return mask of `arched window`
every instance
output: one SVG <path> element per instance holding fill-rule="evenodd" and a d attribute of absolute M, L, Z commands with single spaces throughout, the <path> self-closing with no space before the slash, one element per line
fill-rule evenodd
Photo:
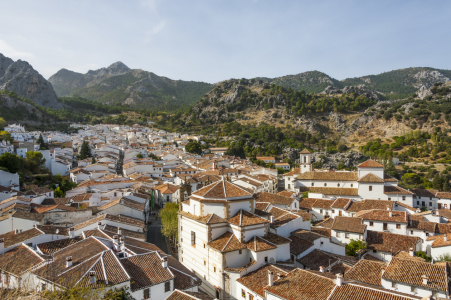
<path fill-rule="evenodd" d="M 340 187 L 340 183 L 339 184 L 338 182 L 337 187 Z"/>
<path fill-rule="evenodd" d="M 353 186 L 353 184 L 351 184 L 351 189 Z"/>
<path fill-rule="evenodd" d="M 304 163 L 308 162 L 307 161 L 305 155 L 304 158 Z"/>
<path fill-rule="evenodd" d="M 327 187 L 327 183 L 324 183 L 324 187 Z"/>
<path fill-rule="evenodd" d="M 314 183 L 312 183 L 311 185 L 313 188 L 314 184 Z"/>

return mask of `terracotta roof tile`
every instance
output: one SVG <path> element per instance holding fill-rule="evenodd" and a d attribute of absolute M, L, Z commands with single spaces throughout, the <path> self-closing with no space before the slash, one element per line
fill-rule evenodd
<path fill-rule="evenodd" d="M 55 252 L 67 247 L 80 241 L 84 238 L 80 236 L 76 236 L 78 237 L 64 239 L 38 244 L 37 247 L 43 253 L 47 255 L 51 255 Z"/>
<path fill-rule="evenodd" d="M 292 204 L 295 199 L 290 197 L 283 196 L 281 195 L 264 192 L 260 192 L 255 195 L 255 198 L 256 202 L 264 202 L 279 205 L 286 205 L 288 206 Z"/>
<path fill-rule="evenodd" d="M 372 173 L 369 173 L 365 175 L 357 180 L 358 182 L 375 183 L 384 183 L 385 181 Z"/>
<path fill-rule="evenodd" d="M 234 216 L 228 219 L 228 223 L 239 226 L 246 226 L 265 223 L 269 223 L 269 221 L 245 210 L 241 209 L 241 210 L 237 212 Z"/>
<path fill-rule="evenodd" d="M 411 248 L 416 249 L 416 246 L 420 240 L 420 237 L 411 236 L 407 236 L 398 234 L 383 232 L 379 232 L 367 230 L 367 240 L 366 238 L 367 245 L 367 249 L 387 252 L 396 253 L 400 251 L 404 251 L 408 252 Z"/>
<path fill-rule="evenodd" d="M 363 220 L 362 218 L 350 217 L 337 216 L 334 221 L 333 225 L 331 229 L 334 230 L 349 232 L 355 233 L 364 234 L 367 226 L 363 224 Z"/>
<path fill-rule="evenodd" d="M 380 209 L 387 209 L 387 205 L 392 211 L 394 203 L 393 201 L 383 200 L 361 200 L 363 201 L 358 201 L 352 202 L 350 206 L 346 209 L 346 211 L 351 212 L 357 212 L 365 210 Z"/>
<path fill-rule="evenodd" d="M 362 163 L 357 166 L 359 168 L 381 168 L 385 167 L 381 164 L 373 160 L 370 159 Z"/>
<path fill-rule="evenodd" d="M 296 261 L 300 263 L 312 270 L 319 270 L 320 266 L 326 267 L 330 264 L 333 264 L 340 261 L 346 263 L 351 266 L 352 266 L 358 262 L 358 260 L 356 257 L 346 256 L 342 256 L 332 253 L 316 249 Z"/>
<path fill-rule="evenodd" d="M 165 299 L 168 300 L 214 300 L 215 298 L 206 294 L 199 292 L 192 292 L 186 291 L 174 290 L 172 294 Z"/>
<path fill-rule="evenodd" d="M 299 153 L 302 154 L 311 154 L 311 152 L 305 148 Z"/>
<path fill-rule="evenodd" d="M 0 255 L 0 269 L 9 273 L 20 275 L 24 273 L 29 269 L 33 267 L 38 265 L 44 261 L 43 257 L 37 253 L 29 247 L 25 245 L 20 245 Z"/>
<path fill-rule="evenodd" d="M 348 196 L 358 196 L 358 188 L 343 188 L 323 187 L 300 187 L 299 190 L 301 193 L 304 192 L 318 193 L 326 195 Z"/>
<path fill-rule="evenodd" d="M 384 186 L 384 194 L 394 194 L 409 195 L 413 195 L 413 193 L 399 186 Z"/>
<path fill-rule="evenodd" d="M 408 221 L 408 213 L 403 211 L 398 211 L 378 210 L 372 210 L 368 211 L 362 211 L 356 214 L 356 217 L 359 217 L 365 220 L 385 221 L 388 222 L 407 223 Z"/>
<path fill-rule="evenodd" d="M 438 192 L 436 195 L 436 197 L 443 199 L 443 198 L 446 199 L 451 199 L 451 193 L 447 192 Z"/>
<path fill-rule="evenodd" d="M 211 184 L 201 189 L 194 192 L 193 195 L 202 197 L 207 198 L 228 198 L 252 196 L 253 195 L 242 188 L 234 184 L 224 180 L 222 180 Z"/>
<path fill-rule="evenodd" d="M 320 172 L 310 171 L 301 174 L 296 177 L 296 180 L 329 180 L 336 181 L 334 180 L 341 181 L 357 181 L 358 179 L 358 173 L 356 172 L 341 171 L 333 172 L 322 171 Z"/>
<path fill-rule="evenodd" d="M 354 280 L 369 284 L 378 286 L 382 286 L 381 281 L 382 274 L 382 270 L 387 266 L 386 263 L 369 260 L 362 259 L 356 264 L 347 272 L 346 272 L 344 276 L 345 280 Z"/>
<path fill-rule="evenodd" d="M 351 199 L 343 198 L 338 198 L 331 206 L 331 208 L 337 208 L 346 209 L 352 202 L 352 200 Z"/>

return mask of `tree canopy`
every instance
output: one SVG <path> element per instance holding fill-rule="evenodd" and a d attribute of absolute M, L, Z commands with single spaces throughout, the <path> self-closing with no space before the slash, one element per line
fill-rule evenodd
<path fill-rule="evenodd" d="M 201 144 L 196 141 L 189 141 L 185 146 L 185 150 L 190 153 L 197 154 L 202 154 L 202 148 Z"/>
<path fill-rule="evenodd" d="M 161 219 L 162 227 L 161 231 L 163 235 L 169 238 L 173 238 L 175 240 L 177 239 L 178 231 L 178 204 L 176 203 L 167 203 L 164 208 L 160 210 L 159 215 Z"/>

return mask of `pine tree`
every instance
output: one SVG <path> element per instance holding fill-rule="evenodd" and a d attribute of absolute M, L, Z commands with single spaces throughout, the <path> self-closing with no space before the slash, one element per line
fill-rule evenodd
<path fill-rule="evenodd" d="M 92 158 L 92 164 L 95 164 L 96 162 L 96 160 L 94 156 Z"/>
<path fill-rule="evenodd" d="M 81 160 L 85 159 L 89 157 L 91 157 L 91 151 L 89 145 L 86 141 L 84 141 L 80 149 L 79 159 Z"/>
<path fill-rule="evenodd" d="M 443 185 L 443 191 L 445 192 L 449 192 L 451 190 L 451 186 L 448 180 L 446 178 L 445 181 Z"/>
<path fill-rule="evenodd" d="M 41 144 L 40 145 L 40 150 L 47 150 L 47 145 L 44 141 L 41 133 L 37 141 L 37 143 Z"/>

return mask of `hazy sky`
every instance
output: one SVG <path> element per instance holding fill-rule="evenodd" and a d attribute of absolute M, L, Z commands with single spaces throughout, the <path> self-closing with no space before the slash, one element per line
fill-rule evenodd
<path fill-rule="evenodd" d="M 2 12 L 0 20 L 0 53 L 12 58 L 26 60 L 47 78 L 62 68 L 84 73 L 91 69 L 105 67 L 116 61 L 121 61 L 131 68 L 138 68 L 174 79 L 205 81 L 211 83 L 231 78 L 274 77 L 314 70 L 322 71 L 337 79 L 373 74 L 406 67 L 425 66 L 451 70 L 451 1 L 380 1 L 322 1 L 204 0 L 163 1 L 63 0 L 2 1 Z"/>

